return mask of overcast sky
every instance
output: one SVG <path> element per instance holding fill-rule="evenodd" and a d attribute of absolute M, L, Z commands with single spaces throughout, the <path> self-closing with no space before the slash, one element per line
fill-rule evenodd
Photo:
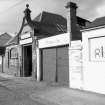
<path fill-rule="evenodd" d="M 70 0 L 68 0 L 0 0 L 0 32 L 8 32 L 13 33 L 18 32 L 22 23 L 22 19 L 24 14 L 23 15 L 23 11 L 24 11 L 26 7 L 24 6 L 28 3 L 29 3 L 31 11 L 32 11 L 31 16 L 32 14 L 32 18 L 36 17 L 40 12 L 45 11 L 46 11 L 59 14 L 65 17 L 66 17 L 66 12 L 67 12 L 65 8 L 66 3 Z M 71 0 L 72 1 L 77 3 L 78 7 L 77 11 L 77 15 L 83 18 L 90 20 L 94 20 L 96 18 L 100 17 L 105 16 L 105 0 Z"/>

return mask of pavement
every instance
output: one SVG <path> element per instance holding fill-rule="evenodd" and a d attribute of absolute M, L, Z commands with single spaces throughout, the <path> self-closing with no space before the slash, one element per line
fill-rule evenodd
<path fill-rule="evenodd" d="M 43 104 L 44 105 L 105 105 L 105 95 L 101 94 L 94 93 L 90 92 L 82 91 L 77 89 L 73 89 L 65 87 L 61 87 L 61 86 L 52 84 L 48 84 L 44 82 L 37 82 L 33 80 L 30 78 L 24 78 L 16 77 L 2 73 L 0 73 L 0 77 L 2 77 L 6 79 L 10 79 L 9 80 L 8 82 L 4 82 L 1 84 L 11 89 L 15 89 L 21 91 L 19 92 L 23 92 L 23 91 L 28 94 L 29 94 L 29 95 L 31 99 L 39 102 Z"/>

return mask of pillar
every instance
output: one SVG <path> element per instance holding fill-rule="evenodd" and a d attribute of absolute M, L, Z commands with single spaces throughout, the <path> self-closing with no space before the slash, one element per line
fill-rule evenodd
<path fill-rule="evenodd" d="M 35 36 L 35 33 L 33 29 L 31 34 L 32 38 L 32 79 L 37 80 L 37 51 L 38 45 L 37 36 Z"/>
<path fill-rule="evenodd" d="M 70 78 L 71 72 L 71 61 L 72 63 L 71 58 L 71 42 L 73 39 L 75 35 L 75 32 L 77 27 L 76 26 L 77 21 L 76 17 L 77 19 L 76 14 L 77 5 L 76 4 L 72 2 L 68 2 L 66 6 L 67 12 L 67 31 L 69 34 L 69 87 L 71 87 L 71 76 Z"/>

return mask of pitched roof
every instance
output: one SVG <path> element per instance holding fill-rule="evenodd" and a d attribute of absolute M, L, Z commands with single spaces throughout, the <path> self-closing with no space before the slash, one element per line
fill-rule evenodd
<path fill-rule="evenodd" d="M 97 27 L 105 25 L 105 17 L 100 17 L 102 18 L 97 18 L 90 24 L 86 27 L 84 28 L 87 29 Z"/>
<path fill-rule="evenodd" d="M 42 13 L 41 13 L 36 17 L 32 20 L 32 24 L 34 28 L 35 32 L 38 37 L 39 38 L 48 37 L 54 35 L 65 33 L 67 32 L 67 19 L 60 15 L 56 14 L 43 11 Z M 86 22 L 90 22 L 87 20 L 77 16 L 77 32 L 74 32 L 78 34 L 72 36 L 74 37 L 71 38 L 75 39 L 76 36 L 78 38 L 76 39 L 81 39 L 81 35 L 78 33 L 80 33 L 80 29 L 84 27 L 85 27 L 86 23 Z M 26 26 L 30 24 L 26 23 L 23 21 L 22 25 L 20 30 L 21 30 L 19 34 L 20 35 L 25 27 Z"/>
<path fill-rule="evenodd" d="M 40 22 L 40 27 L 39 34 L 44 34 L 44 35 L 48 34 L 49 36 L 54 35 L 55 35 L 67 32 L 67 19 L 60 15 L 56 14 L 43 11 L 43 12 L 38 15 L 33 21 L 36 22 Z M 91 22 L 87 20 L 77 16 L 77 20 L 78 28 L 77 26 L 78 30 L 79 30 L 83 28 L 88 24 Z"/>
<path fill-rule="evenodd" d="M 5 44 L 13 37 L 7 33 L 3 33 L 5 34 L 0 35 L 0 46 L 5 46 Z"/>
<path fill-rule="evenodd" d="M 16 35 L 12 38 L 6 43 L 6 46 L 14 44 L 18 44 L 18 34 Z"/>
<path fill-rule="evenodd" d="M 43 12 L 38 15 L 34 20 L 35 21 L 40 21 L 42 23 L 52 24 L 56 25 L 58 22 L 58 24 L 62 24 L 66 25 L 66 21 L 67 22 L 65 18 L 63 16 L 56 14 L 43 11 Z"/>
<path fill-rule="evenodd" d="M 35 22 L 39 22 L 40 24 L 40 33 L 51 35 L 56 34 L 62 33 L 66 32 L 67 26 L 66 28 L 67 24 L 66 26 L 67 22 L 67 20 L 62 16 L 56 14 L 43 11 L 43 12 L 38 15 L 33 21 Z"/>

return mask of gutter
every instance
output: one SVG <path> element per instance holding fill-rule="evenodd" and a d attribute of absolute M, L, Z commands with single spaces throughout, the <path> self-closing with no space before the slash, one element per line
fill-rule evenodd
<path fill-rule="evenodd" d="M 81 32 L 93 30 L 103 28 L 105 28 L 105 24 L 104 26 L 98 26 L 90 28 L 80 30 Z"/>

